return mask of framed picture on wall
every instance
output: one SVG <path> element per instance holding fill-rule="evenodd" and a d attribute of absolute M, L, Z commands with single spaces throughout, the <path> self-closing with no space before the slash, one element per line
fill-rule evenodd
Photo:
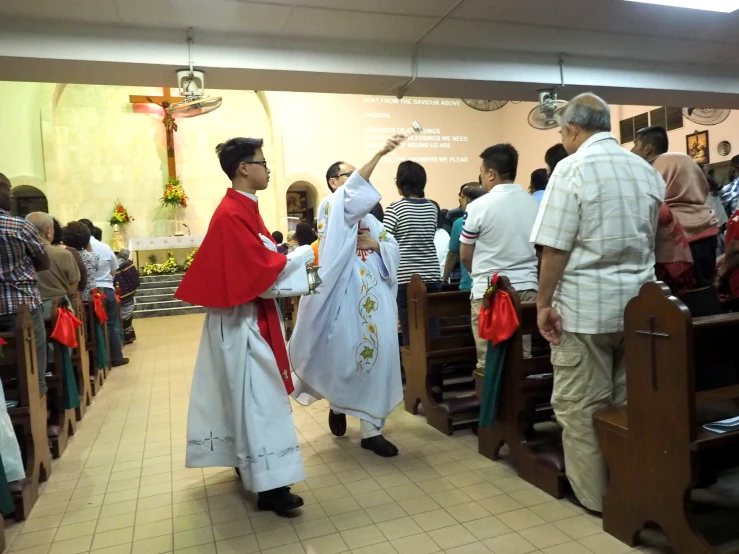
<path fill-rule="evenodd" d="M 686 153 L 697 163 L 702 165 L 710 163 L 709 134 L 707 130 L 705 131 L 697 131 L 694 133 L 686 136 Z"/>

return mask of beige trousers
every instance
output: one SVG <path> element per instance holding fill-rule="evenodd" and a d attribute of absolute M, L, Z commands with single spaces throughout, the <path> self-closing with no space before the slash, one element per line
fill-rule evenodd
<path fill-rule="evenodd" d="M 480 371 L 484 369 L 488 344 L 488 341 L 479 338 L 479 315 L 483 302 L 482 298 L 477 300 L 471 300 L 471 324 L 477 350 L 477 370 Z M 522 303 L 532 302 L 536 302 L 537 291 L 529 290 L 518 292 Z M 526 334 L 523 338 L 523 343 L 524 357 L 527 358 L 531 357 L 531 336 Z"/>
<path fill-rule="evenodd" d="M 579 501 L 590 510 L 602 511 L 602 498 L 606 491 L 607 481 L 606 467 L 593 421 L 593 415 L 597 410 L 614 405 L 623 405 L 626 401 L 626 381 L 623 333 L 601 334 L 581 334 L 564 331 L 559 346 L 552 346 L 551 360 L 554 370 L 554 383 L 551 403 L 558 421 L 563 430 L 563 442 L 567 476 Z"/>

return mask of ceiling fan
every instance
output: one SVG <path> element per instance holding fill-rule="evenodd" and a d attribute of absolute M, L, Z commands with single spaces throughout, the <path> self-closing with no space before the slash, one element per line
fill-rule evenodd
<path fill-rule="evenodd" d="M 539 103 L 528 115 L 528 122 L 531 127 L 538 130 L 548 130 L 556 128 L 559 124 L 559 116 L 566 106 L 567 102 L 563 100 L 559 100 L 557 96 L 558 90 L 564 87 L 564 54 L 561 54 L 559 59 L 560 79 L 560 83 L 557 87 L 550 89 L 542 89 L 538 91 Z"/>
<path fill-rule="evenodd" d="M 488 112 L 495 111 L 501 108 L 506 105 L 509 101 L 491 100 L 469 99 L 463 99 L 461 100 L 469 107 L 476 110 L 481 111 Z"/>
<path fill-rule="evenodd" d="M 683 108 L 683 116 L 692 122 L 703 125 L 708 126 L 716 125 L 723 122 L 729 117 L 731 110 L 727 109 L 695 108 Z"/>
<path fill-rule="evenodd" d="M 177 76 L 180 95 L 186 97 L 183 101 L 170 105 L 167 109 L 168 114 L 174 118 L 188 118 L 206 114 L 213 111 L 222 105 L 222 98 L 206 96 L 204 92 L 205 75 L 203 71 L 194 69 L 192 58 L 192 48 L 194 41 L 192 35 L 192 27 L 188 31 L 188 47 L 189 69 L 177 70 Z"/>

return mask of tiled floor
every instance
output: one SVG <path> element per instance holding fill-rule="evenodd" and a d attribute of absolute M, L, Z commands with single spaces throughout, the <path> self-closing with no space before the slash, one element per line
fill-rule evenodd
<path fill-rule="evenodd" d="M 184 468 L 187 404 L 202 320 L 201 315 L 135 321 L 139 342 L 126 349 L 132 364 L 114 371 L 84 419 L 63 457 L 54 463 L 53 472 L 27 522 L 6 527 L 8 550 L 16 554 L 153 554 L 171 552 L 194 554 L 245 554 L 250 552 L 328 554 L 347 552 L 366 554 L 425 554 L 444 552 L 451 554 L 523 554 L 533 552 L 552 554 L 621 554 L 632 550 L 602 531 L 600 521 L 529 486 L 505 464 L 492 462 L 476 453 L 477 438 L 469 432 L 447 437 L 428 426 L 424 419 L 396 409 L 388 423 L 386 436 L 400 448 L 400 456 L 386 460 L 359 448 L 358 422 L 350 418 L 348 436 L 336 440 L 327 429 L 327 406 L 323 401 L 305 409 L 296 404 L 294 417 L 306 466 L 307 481 L 293 487 L 307 502 L 299 516 L 289 520 L 256 510 L 253 496 L 242 493 L 231 469 L 188 469 Z"/>

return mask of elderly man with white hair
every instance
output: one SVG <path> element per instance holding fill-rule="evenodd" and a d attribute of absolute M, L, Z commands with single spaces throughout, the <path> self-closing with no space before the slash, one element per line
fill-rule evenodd
<path fill-rule="evenodd" d="M 600 98 L 590 93 L 577 96 L 567 106 L 560 117 L 562 142 L 570 156 L 560 162 L 551 176 L 532 233 L 531 241 L 543 247 L 537 303 L 539 330 L 552 345 L 552 363 L 554 370 L 553 408 L 563 431 L 566 471 L 576 497 L 571 500 L 592 512 L 602 512 L 602 498 L 606 489 L 606 470 L 592 418 L 597 409 L 626 403 L 626 381 L 624 355 L 623 313 L 628 301 L 636 295 L 643 284 L 655 280 L 655 258 L 654 249 L 659 209 L 664 199 L 665 185 L 659 173 L 640 157 L 625 150 L 611 133 L 610 107 Z"/>
<path fill-rule="evenodd" d="M 50 317 L 51 298 L 75 292 L 80 280 L 80 271 L 74 257 L 64 246 L 51 244 L 54 239 L 54 224 L 53 219 L 49 214 L 42 212 L 32 212 L 25 217 L 36 228 L 41 242 L 44 246 L 49 258 L 49 268 L 38 272 L 38 285 L 45 317 Z"/>

